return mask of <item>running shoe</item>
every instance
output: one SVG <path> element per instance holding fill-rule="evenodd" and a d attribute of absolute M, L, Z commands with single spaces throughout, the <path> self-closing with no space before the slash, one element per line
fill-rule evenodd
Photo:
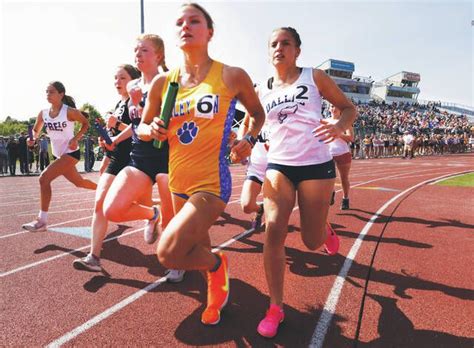
<path fill-rule="evenodd" d="M 37 219 L 29 223 L 25 224 L 22 225 L 22 228 L 31 232 L 37 232 L 46 231 L 47 229 L 47 223 L 40 220 L 41 219 Z"/>
<path fill-rule="evenodd" d="M 147 221 L 144 228 L 144 239 L 147 244 L 152 244 L 157 240 L 159 233 L 160 225 L 159 227 L 160 213 L 157 206 L 153 206 L 154 214 L 155 218 L 153 219 L 147 220 Z"/>
<path fill-rule="evenodd" d="M 326 252 L 330 255 L 334 255 L 338 252 L 340 243 L 339 239 L 335 232 L 327 221 L 326 226 L 327 237 L 324 245 L 325 247 Z"/>
<path fill-rule="evenodd" d="M 201 317 L 201 322 L 206 325 L 215 325 L 219 323 L 221 310 L 227 303 L 229 295 L 229 273 L 227 257 L 220 251 L 218 254 L 221 259 L 221 264 L 215 272 L 207 272 L 208 283 L 207 306 Z"/>
<path fill-rule="evenodd" d="M 259 204 L 259 210 L 256 215 L 254 221 L 253 219 L 251 228 L 255 231 L 259 230 L 261 228 L 262 224 L 262 220 L 264 212 L 264 208 L 263 204 Z"/>
<path fill-rule="evenodd" d="M 268 338 L 273 338 L 278 333 L 279 324 L 283 322 L 284 318 L 284 313 L 283 309 L 279 306 L 272 303 L 267 311 L 264 319 L 261 320 L 257 328 L 257 332 L 262 336 Z"/>
<path fill-rule="evenodd" d="M 349 198 L 343 198 L 342 201 L 341 206 L 341 210 L 349 210 L 350 208 L 349 202 Z"/>
<path fill-rule="evenodd" d="M 170 269 L 165 272 L 166 277 L 166 281 L 172 283 L 178 283 L 184 280 L 185 271 L 183 270 L 178 270 Z"/>
<path fill-rule="evenodd" d="M 101 266 L 100 259 L 92 254 L 93 253 L 89 253 L 86 257 L 74 260 L 73 265 L 74 268 L 78 270 L 82 270 L 94 272 L 102 272 L 102 268 Z"/>
<path fill-rule="evenodd" d="M 330 206 L 334 205 L 335 201 L 335 196 L 336 192 L 334 191 L 333 190 L 330 202 Z"/>

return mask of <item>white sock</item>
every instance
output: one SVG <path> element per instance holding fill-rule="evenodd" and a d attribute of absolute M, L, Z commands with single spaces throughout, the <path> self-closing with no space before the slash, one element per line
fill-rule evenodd
<path fill-rule="evenodd" d="M 43 222 L 47 222 L 47 218 L 48 212 L 42 211 L 40 209 L 38 216 L 39 220 L 41 220 Z"/>

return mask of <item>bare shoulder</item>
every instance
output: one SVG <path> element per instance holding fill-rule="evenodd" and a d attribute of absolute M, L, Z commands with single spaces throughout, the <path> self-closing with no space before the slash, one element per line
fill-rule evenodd
<path fill-rule="evenodd" d="M 230 89 L 237 93 L 241 90 L 241 87 L 246 85 L 250 82 L 250 78 L 246 71 L 239 67 L 224 65 L 223 72 L 223 80 L 226 86 Z"/>
<path fill-rule="evenodd" d="M 320 81 L 322 81 L 329 77 L 328 76 L 323 70 L 315 68 L 313 68 L 313 78 L 315 82 Z"/>
<path fill-rule="evenodd" d="M 162 92 L 168 76 L 169 76 L 169 72 L 165 72 L 167 73 L 162 73 L 155 76 L 151 82 L 150 95 L 162 94 L 160 93 Z"/>

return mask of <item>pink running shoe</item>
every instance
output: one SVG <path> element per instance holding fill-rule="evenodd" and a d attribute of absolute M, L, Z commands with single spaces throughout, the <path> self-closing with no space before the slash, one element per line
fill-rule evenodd
<path fill-rule="evenodd" d="M 329 222 L 326 223 L 326 227 L 327 237 L 325 243 L 325 248 L 326 252 L 330 255 L 334 255 L 338 253 L 340 243 L 339 239 L 335 232 L 332 228 Z"/>
<path fill-rule="evenodd" d="M 260 321 L 257 330 L 260 335 L 267 338 L 273 338 L 277 333 L 279 325 L 284 319 L 284 313 L 282 308 L 275 304 L 271 304 L 268 310 L 264 319 Z"/>

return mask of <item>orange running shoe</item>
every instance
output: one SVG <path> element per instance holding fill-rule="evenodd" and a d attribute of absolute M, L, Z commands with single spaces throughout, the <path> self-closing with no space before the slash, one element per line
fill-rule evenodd
<path fill-rule="evenodd" d="M 201 318 L 201 322 L 206 325 L 215 325 L 219 323 L 220 319 L 220 313 L 222 309 L 227 303 L 229 295 L 229 274 L 227 257 L 220 251 L 218 254 L 221 259 L 221 266 L 214 272 L 207 271 L 208 284 L 207 307 L 202 314 Z"/>
<path fill-rule="evenodd" d="M 325 247 L 326 252 L 330 255 L 334 255 L 338 252 L 340 243 L 339 239 L 335 232 L 332 228 L 329 222 L 326 222 L 326 227 L 327 237 L 324 245 Z"/>

